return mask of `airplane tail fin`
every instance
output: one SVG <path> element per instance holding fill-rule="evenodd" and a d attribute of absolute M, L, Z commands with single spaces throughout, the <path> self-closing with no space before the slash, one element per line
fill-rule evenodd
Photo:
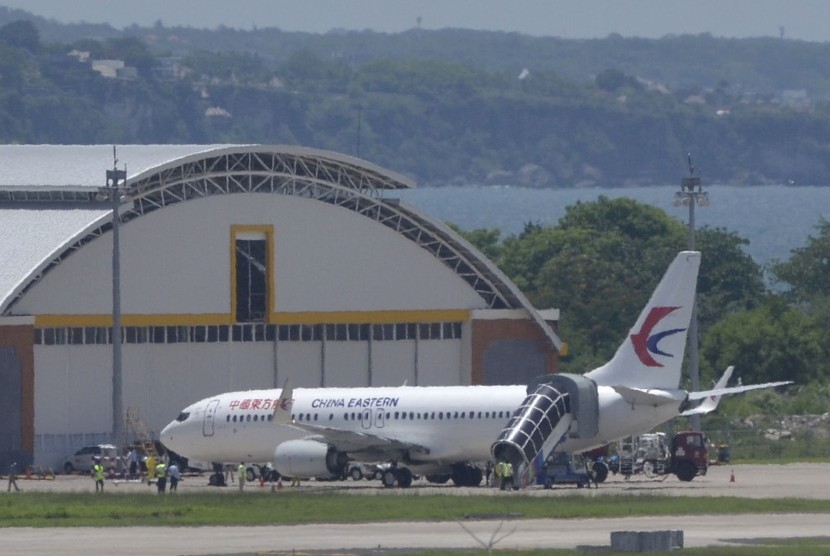
<path fill-rule="evenodd" d="M 652 388 L 675 389 L 679 388 L 688 327 L 691 321 L 701 253 L 694 251 L 679 252 L 669 267 L 627 337 L 609 362 L 585 375 L 600 385 L 615 386 L 622 385 L 635 388 Z"/>
<path fill-rule="evenodd" d="M 274 409 L 273 423 L 282 425 L 289 424 L 292 422 L 293 388 L 289 377 L 284 382 L 277 405 Z"/>

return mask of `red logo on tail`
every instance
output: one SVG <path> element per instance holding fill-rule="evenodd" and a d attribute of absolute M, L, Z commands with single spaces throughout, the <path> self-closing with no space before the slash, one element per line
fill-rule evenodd
<path fill-rule="evenodd" d="M 650 367 L 662 367 L 663 365 L 653 358 L 651 353 L 669 357 L 673 357 L 673 355 L 660 350 L 658 344 L 663 338 L 683 331 L 686 329 L 674 329 L 652 334 L 654 328 L 664 317 L 681 307 L 653 307 L 647 316 L 639 332 L 635 333 L 630 336 L 636 354 L 643 364 Z"/>

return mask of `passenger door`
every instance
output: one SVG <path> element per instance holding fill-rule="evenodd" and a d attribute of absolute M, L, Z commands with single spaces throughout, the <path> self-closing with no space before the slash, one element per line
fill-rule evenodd
<path fill-rule="evenodd" d="M 203 436 L 213 436 L 214 432 L 214 419 L 216 411 L 220 401 L 219 399 L 214 399 L 209 402 L 206 408 L 203 424 Z"/>

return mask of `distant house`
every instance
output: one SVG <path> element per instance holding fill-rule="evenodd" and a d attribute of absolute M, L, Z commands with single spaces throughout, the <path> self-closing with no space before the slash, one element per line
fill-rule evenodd
<path fill-rule="evenodd" d="M 137 68 L 130 66 L 126 66 L 124 60 L 110 59 L 92 60 L 92 69 L 107 78 L 118 79 L 133 80 L 138 78 L 138 73 Z"/>

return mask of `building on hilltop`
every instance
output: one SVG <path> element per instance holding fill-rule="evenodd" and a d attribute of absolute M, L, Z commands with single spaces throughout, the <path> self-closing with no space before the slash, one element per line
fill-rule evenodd
<path fill-rule="evenodd" d="M 309 387 L 526 383 L 538 374 L 557 372 L 556 311 L 541 315 L 493 264 L 450 228 L 396 199 L 394 191 L 414 187 L 412 180 L 359 159 L 310 148 L 255 145 L 130 145 L 118 147 L 117 155 L 127 178 L 119 208 L 123 407 L 137 413 L 150 431 L 158 431 L 188 403 L 223 391 L 277 387 L 289 376 L 295 386 Z M 108 442 L 124 444 L 131 438 L 113 438 L 113 237 L 111 201 L 100 200 L 107 172 L 114 166 L 112 146 L 0 146 L 0 355 L 0 467 L 10 460 L 54 466 L 80 446 Z"/>

